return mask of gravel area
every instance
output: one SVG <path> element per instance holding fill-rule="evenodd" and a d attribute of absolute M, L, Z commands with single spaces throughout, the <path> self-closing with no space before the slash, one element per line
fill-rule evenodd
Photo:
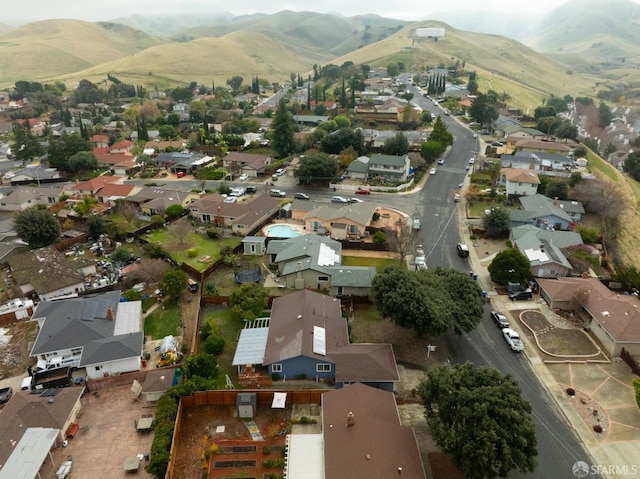
<path fill-rule="evenodd" d="M 609 418 L 605 410 L 598 401 L 579 391 L 575 390 L 575 395 L 572 396 L 567 394 L 570 399 L 571 403 L 589 428 L 591 432 L 597 440 L 602 441 L 606 439 L 609 428 Z M 603 430 L 599 433 L 594 430 L 595 426 L 600 426 Z M 569 389 L 568 387 L 565 392 Z"/>

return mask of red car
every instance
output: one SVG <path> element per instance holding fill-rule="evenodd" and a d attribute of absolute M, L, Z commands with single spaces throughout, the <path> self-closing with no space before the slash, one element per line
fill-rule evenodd
<path fill-rule="evenodd" d="M 357 189 L 355 193 L 359 195 L 369 195 L 371 194 L 370 190 L 366 189 Z"/>
<path fill-rule="evenodd" d="M 176 173 L 176 177 L 179 178 L 181 178 L 185 176 L 185 172 L 181 171 L 179 171 Z"/>

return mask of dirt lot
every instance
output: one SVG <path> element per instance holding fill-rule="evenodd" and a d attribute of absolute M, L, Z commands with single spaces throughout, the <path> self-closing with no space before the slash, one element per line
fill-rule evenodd
<path fill-rule="evenodd" d="M 36 324 L 28 321 L 20 321 L 0 328 L 0 338 L 4 338 L 7 340 L 1 342 L 2 352 L 0 356 L 0 379 L 21 375 L 26 375 L 28 366 L 34 362 L 29 356 L 30 348 L 36 336 Z"/>
<path fill-rule="evenodd" d="M 235 405 L 224 406 L 204 406 L 187 409 L 180 428 L 180 437 L 174 478 L 179 479 L 189 479 L 206 476 L 210 479 L 234 477 L 249 477 L 262 479 L 266 473 L 283 474 L 283 467 L 265 467 L 265 461 L 269 461 L 273 464 L 283 457 L 282 447 L 285 443 L 285 432 L 289 426 L 292 410 L 274 410 L 265 405 L 258 405 L 254 421 L 264 441 L 253 440 L 247 422 L 237 417 Z M 202 473 L 208 470 L 208 477 Z M 237 446 L 246 446 L 239 450 Z M 207 460 L 211 455 L 211 461 Z"/>

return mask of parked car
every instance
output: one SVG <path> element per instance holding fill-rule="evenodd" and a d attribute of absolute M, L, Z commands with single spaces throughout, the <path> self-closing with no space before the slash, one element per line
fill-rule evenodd
<path fill-rule="evenodd" d="M 275 175 L 277 176 L 281 176 L 285 174 L 286 170 L 285 168 L 280 168 L 276 170 Z"/>
<path fill-rule="evenodd" d="M 226 203 L 236 203 L 238 199 L 238 197 L 236 196 L 227 196 L 224 200 L 223 202 Z"/>
<path fill-rule="evenodd" d="M 501 329 L 510 327 L 506 316 L 503 314 L 499 312 L 495 311 L 491 311 L 490 315 L 495 324 Z"/>
<path fill-rule="evenodd" d="M 501 147 L 505 145 L 502 142 L 498 141 L 493 141 L 491 144 L 491 146 L 496 147 Z"/>
<path fill-rule="evenodd" d="M 475 158 L 470 158 L 468 162 L 471 165 L 475 163 Z"/>
<path fill-rule="evenodd" d="M 413 229 L 417 231 L 419 231 L 421 228 L 421 222 L 419 218 L 414 218 L 413 221 Z"/>
<path fill-rule="evenodd" d="M 239 180 L 240 181 L 244 181 L 248 180 L 249 177 L 248 174 L 244 173 L 240 175 Z"/>
<path fill-rule="evenodd" d="M 459 202 L 461 198 L 461 195 L 457 193 L 455 195 L 454 193 L 453 201 L 455 202 Z"/>
<path fill-rule="evenodd" d="M 372 192 L 368 189 L 360 188 L 357 190 L 356 190 L 355 194 L 360 195 L 370 195 L 371 193 Z"/>
<path fill-rule="evenodd" d="M 249 186 L 245 187 L 246 194 L 253 193 L 257 193 L 257 187 L 255 186 Z"/>
<path fill-rule="evenodd" d="M 186 173 L 183 171 L 179 171 L 176 173 L 176 177 L 178 178 L 182 178 L 185 177 Z"/>
<path fill-rule="evenodd" d="M 524 289 L 526 290 L 522 290 L 514 292 L 509 294 L 509 298 L 513 301 L 522 300 L 528 300 L 532 299 L 533 294 L 531 290 L 532 289 Z"/>
<path fill-rule="evenodd" d="M 429 174 L 431 175 L 435 175 L 437 171 L 437 168 L 433 167 L 432 169 L 431 167 Z"/>
<path fill-rule="evenodd" d="M 352 204 L 355 203 L 363 203 L 363 200 L 362 200 L 358 198 L 351 198 L 347 200 L 349 201 L 348 202 Z"/>
<path fill-rule="evenodd" d="M 0 389 L 0 404 L 4 404 L 10 400 L 13 394 L 13 389 L 10 387 L 5 387 L 7 388 Z"/>
<path fill-rule="evenodd" d="M 425 256 L 425 251 L 423 247 L 424 246 L 420 244 L 416 246 L 416 258 L 420 258 L 420 257 L 424 258 Z"/>
<path fill-rule="evenodd" d="M 286 197 L 286 193 L 284 191 L 277 189 L 272 189 L 271 191 L 270 189 L 269 195 L 273 197 Z"/>
<path fill-rule="evenodd" d="M 426 262 L 427 261 L 423 258 L 419 258 L 421 259 L 416 259 L 415 265 L 417 271 L 422 270 L 427 270 L 428 268 Z"/>
<path fill-rule="evenodd" d="M 467 245 L 462 243 L 458 243 L 456 247 L 458 255 L 461 257 L 468 257 L 469 255 L 469 249 Z"/>
<path fill-rule="evenodd" d="M 443 165 L 445 164 L 445 160 L 443 159 L 439 159 L 438 161 L 438 165 Z"/>
<path fill-rule="evenodd" d="M 503 328 L 502 332 L 505 339 L 512 351 L 517 352 L 522 352 L 524 349 L 524 345 L 521 340 L 517 332 L 509 328 Z"/>
<path fill-rule="evenodd" d="M 348 200 L 343 197 L 339 196 L 333 196 L 331 200 L 332 203 L 343 204 L 347 204 L 348 202 Z"/>
<path fill-rule="evenodd" d="M 309 200 L 310 197 L 306 194 L 302 192 L 299 192 L 294 194 L 294 198 L 297 199 L 305 200 Z"/>

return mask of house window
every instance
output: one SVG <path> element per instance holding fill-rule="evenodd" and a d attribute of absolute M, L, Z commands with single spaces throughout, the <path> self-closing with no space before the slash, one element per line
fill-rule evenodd
<path fill-rule="evenodd" d="M 272 364 L 271 369 L 272 369 L 272 373 L 278 373 L 282 372 L 282 364 Z"/>
<path fill-rule="evenodd" d="M 329 276 L 318 276 L 318 281 L 329 281 Z"/>
<path fill-rule="evenodd" d="M 71 354 L 74 356 L 80 355 L 82 352 L 82 348 L 72 348 L 71 350 Z"/>
<path fill-rule="evenodd" d="M 321 223 L 316 221 L 311 221 L 311 227 L 312 231 L 318 231 L 321 227 Z"/>
<path fill-rule="evenodd" d="M 211 218 L 210 215 L 206 214 L 205 214 L 202 216 L 203 222 L 211 222 Z"/>
<path fill-rule="evenodd" d="M 331 364 L 327 363 L 316 364 L 316 372 L 331 372 Z"/>
<path fill-rule="evenodd" d="M 99 370 L 103 367 L 101 366 L 95 366 L 95 370 L 97 371 L 101 371 Z"/>

